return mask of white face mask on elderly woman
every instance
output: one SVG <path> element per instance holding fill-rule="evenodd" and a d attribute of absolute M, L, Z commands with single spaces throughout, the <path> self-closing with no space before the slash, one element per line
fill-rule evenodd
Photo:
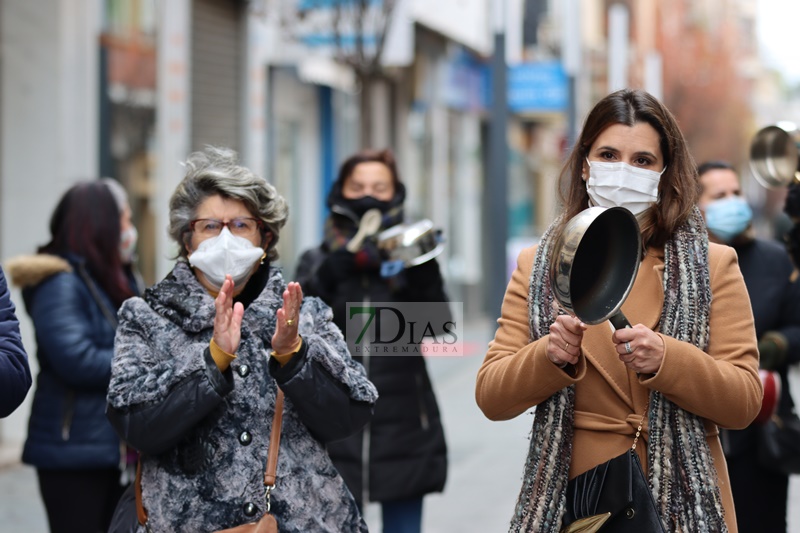
<path fill-rule="evenodd" d="M 660 172 L 635 167 L 621 161 L 617 162 L 593 162 L 586 160 L 590 168 L 587 183 L 587 192 L 593 206 L 612 207 L 624 207 L 635 215 L 639 215 L 657 201 L 660 178 L 666 167 Z"/>
<path fill-rule="evenodd" d="M 189 263 L 202 272 L 209 283 L 219 290 L 224 282 L 226 274 L 230 274 L 237 288 L 248 279 L 255 264 L 265 254 L 263 249 L 253 245 L 251 241 L 243 237 L 234 236 L 225 226 L 218 236 L 205 240 L 199 244 L 197 250 L 188 257 Z"/>

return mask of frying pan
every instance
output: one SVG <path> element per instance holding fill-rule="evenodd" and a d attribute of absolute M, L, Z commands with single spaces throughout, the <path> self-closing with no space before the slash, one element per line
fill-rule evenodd
<path fill-rule="evenodd" d="M 627 209 L 620 207 L 607 208 L 598 206 L 588 208 L 569 220 L 556 240 L 550 267 L 550 279 L 555 298 L 564 309 L 573 314 L 586 324 L 599 324 L 608 319 L 617 330 L 631 325 L 620 309 L 632 289 L 638 270 L 642 254 L 641 234 L 636 217 Z"/>

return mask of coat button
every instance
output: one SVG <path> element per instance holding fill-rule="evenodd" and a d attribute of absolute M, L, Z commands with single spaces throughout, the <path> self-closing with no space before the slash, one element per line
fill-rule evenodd
<path fill-rule="evenodd" d="M 252 437 L 250 433 L 246 431 L 244 431 L 240 434 L 239 438 L 239 442 L 244 446 L 245 446 L 249 445 L 252 441 Z"/>
<path fill-rule="evenodd" d="M 251 517 L 255 516 L 258 510 L 255 504 L 251 502 L 248 502 L 243 505 L 243 511 L 246 517 Z"/>
<path fill-rule="evenodd" d="M 249 375 L 250 371 L 250 369 L 249 365 L 243 364 L 238 367 L 238 372 L 241 377 L 245 377 Z"/>

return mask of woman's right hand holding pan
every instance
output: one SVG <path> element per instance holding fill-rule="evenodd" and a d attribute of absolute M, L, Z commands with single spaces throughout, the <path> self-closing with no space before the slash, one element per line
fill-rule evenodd
<path fill-rule="evenodd" d="M 548 340 L 547 351 L 547 357 L 554 364 L 562 368 L 570 364 L 574 365 L 578 363 L 581 352 L 581 345 L 584 332 L 588 327 L 576 317 L 569 315 L 559 315 L 549 329 L 550 332 Z"/>

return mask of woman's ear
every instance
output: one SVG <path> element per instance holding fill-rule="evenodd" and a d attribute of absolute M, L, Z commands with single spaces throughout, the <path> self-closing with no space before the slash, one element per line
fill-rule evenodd
<path fill-rule="evenodd" d="M 183 242 L 183 246 L 186 252 L 187 257 L 192 254 L 193 250 L 191 248 L 191 234 L 184 236 Z"/>

